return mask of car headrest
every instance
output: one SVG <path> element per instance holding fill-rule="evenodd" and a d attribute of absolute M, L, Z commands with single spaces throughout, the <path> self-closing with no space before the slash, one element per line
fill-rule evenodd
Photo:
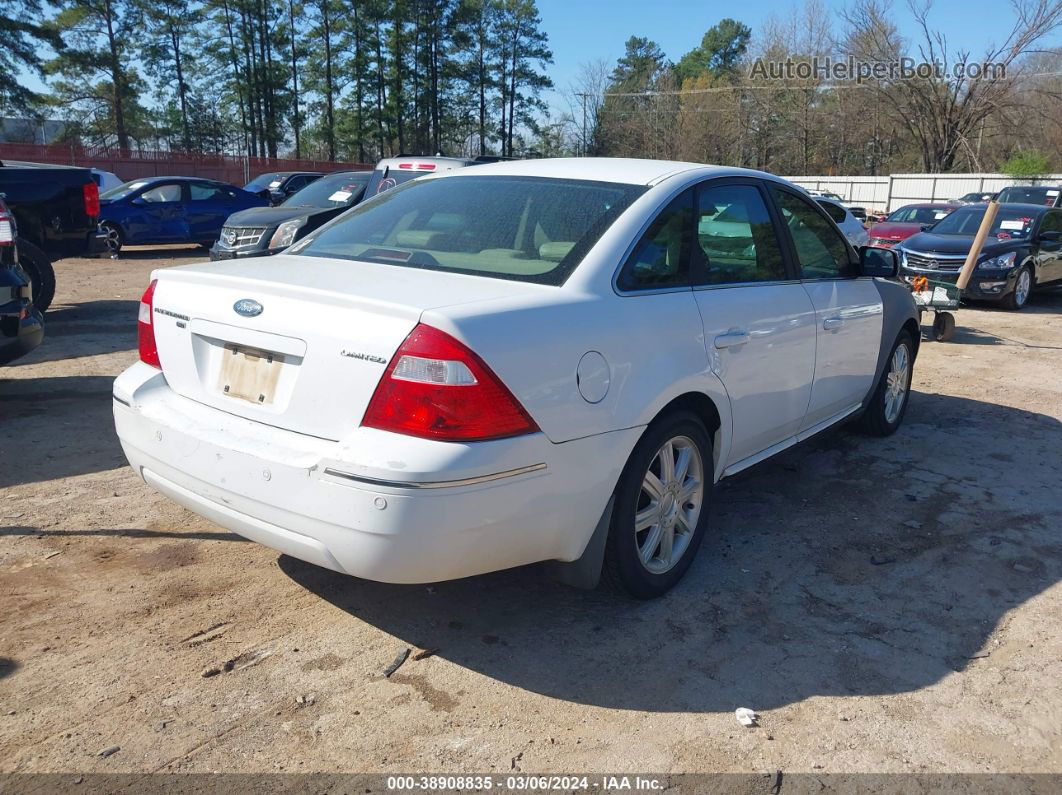
<path fill-rule="evenodd" d="M 571 241 L 555 241 L 542 244 L 539 248 L 539 258 L 544 260 L 558 262 L 564 259 L 575 246 L 575 242 Z"/>

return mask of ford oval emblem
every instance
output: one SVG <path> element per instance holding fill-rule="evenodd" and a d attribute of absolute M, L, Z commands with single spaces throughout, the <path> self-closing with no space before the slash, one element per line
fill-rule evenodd
<path fill-rule="evenodd" d="M 263 311 L 263 307 L 258 301 L 251 299 L 240 299 L 233 306 L 234 311 L 238 314 L 244 317 L 254 317 L 260 315 Z"/>

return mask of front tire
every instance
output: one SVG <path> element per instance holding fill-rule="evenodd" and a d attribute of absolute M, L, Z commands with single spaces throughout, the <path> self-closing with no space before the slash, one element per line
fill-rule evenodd
<path fill-rule="evenodd" d="M 56 278 L 53 267 L 47 255 L 35 245 L 19 237 L 17 244 L 19 264 L 30 279 L 32 290 L 32 301 L 35 307 L 41 312 L 45 312 L 53 301 L 56 287 Z"/>
<path fill-rule="evenodd" d="M 1021 310 L 1026 304 L 1033 288 L 1033 276 L 1032 271 L 1029 265 L 1024 265 L 1018 273 L 1016 277 L 1014 290 L 1002 300 L 1001 304 L 1007 309 L 1013 311 Z"/>
<path fill-rule="evenodd" d="M 910 332 L 904 330 L 899 335 L 890 353 L 877 387 L 860 421 L 861 428 L 869 434 L 882 437 L 889 436 L 899 428 L 907 409 L 914 362 L 914 340 Z"/>
<path fill-rule="evenodd" d="M 683 577 L 699 547 L 707 527 L 709 498 L 714 480 L 714 472 L 711 442 L 701 420 L 690 411 L 678 411 L 654 421 L 635 447 L 619 480 L 606 548 L 603 573 L 606 583 L 638 599 L 650 599 L 663 595 Z"/>

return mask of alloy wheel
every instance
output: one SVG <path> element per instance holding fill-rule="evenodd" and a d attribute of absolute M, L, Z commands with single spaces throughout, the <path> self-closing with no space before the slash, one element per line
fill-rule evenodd
<path fill-rule="evenodd" d="M 891 425 L 896 421 L 902 410 L 909 389 L 911 372 L 910 363 L 910 353 L 906 343 L 901 343 L 896 348 L 891 358 L 889 371 L 886 378 L 884 409 L 885 421 Z"/>
<path fill-rule="evenodd" d="M 1020 307 L 1024 305 L 1028 299 L 1031 289 L 1031 276 L 1028 268 L 1023 268 L 1019 274 L 1015 288 L 1014 301 L 1016 306 Z"/>
<path fill-rule="evenodd" d="M 662 574 L 673 568 L 682 558 L 690 546 L 704 502 L 705 489 L 703 460 L 697 444 L 687 436 L 676 436 L 666 441 L 654 455 L 644 476 L 639 495 L 634 520 L 634 528 L 638 557 L 643 567 L 652 574 Z"/>

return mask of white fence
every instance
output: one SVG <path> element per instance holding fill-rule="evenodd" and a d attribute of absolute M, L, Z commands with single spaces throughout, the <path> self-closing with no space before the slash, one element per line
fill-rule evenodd
<path fill-rule="evenodd" d="M 994 192 L 1016 183 L 1013 178 L 1003 174 L 989 173 L 967 174 L 895 174 L 877 177 L 857 176 L 803 176 L 787 177 L 791 181 L 810 190 L 828 191 L 838 194 L 847 202 L 873 209 L 890 211 L 909 203 L 953 200 L 969 192 Z M 1050 174 L 1036 181 L 1041 184 L 1062 184 L 1062 174 Z"/>

